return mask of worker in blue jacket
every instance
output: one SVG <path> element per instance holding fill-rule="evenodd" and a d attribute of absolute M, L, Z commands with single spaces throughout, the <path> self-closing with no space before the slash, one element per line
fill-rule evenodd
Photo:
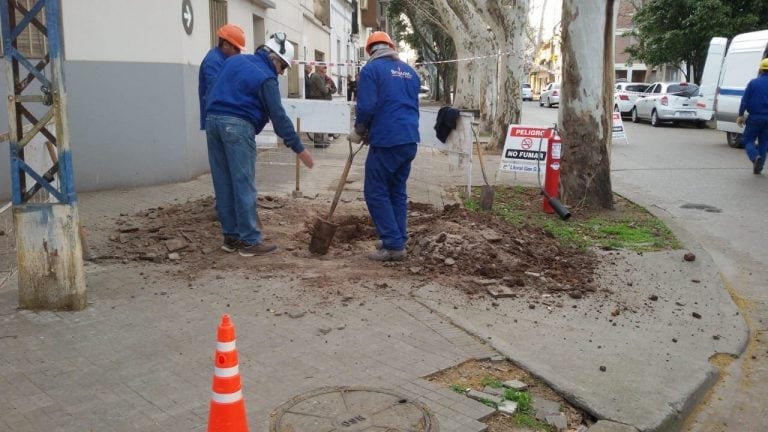
<path fill-rule="evenodd" d="M 419 131 L 419 108 L 418 95 L 420 87 L 420 80 L 415 70 L 399 59 L 394 44 L 386 32 L 377 31 L 372 33 L 366 42 L 365 48 L 370 58 L 360 72 L 357 91 L 356 118 L 354 127 L 348 138 L 353 142 L 358 143 L 365 139 L 370 146 L 365 165 L 364 196 L 371 218 L 380 238 L 376 251 L 368 257 L 376 261 L 400 261 L 406 258 L 407 193 L 406 185 L 411 169 L 411 164 L 417 152 L 417 144 L 420 140 Z"/>
<path fill-rule="evenodd" d="M 209 160 L 215 195 L 216 208 L 224 238 L 222 249 L 229 252 L 238 251 L 241 256 L 263 255 L 275 251 L 277 246 L 263 242 L 262 233 L 257 224 L 255 174 L 256 150 L 255 136 L 261 132 L 267 122 L 271 120 L 275 132 L 308 168 L 313 168 L 312 156 L 304 148 L 282 105 L 277 79 L 290 66 L 294 52 L 293 45 L 287 41 L 285 33 L 279 32 L 272 35 L 269 40 L 252 55 L 243 54 L 227 59 L 208 97 L 207 105 L 206 128 Z"/>
<path fill-rule="evenodd" d="M 746 126 L 742 135 L 742 143 L 749 158 L 753 165 L 753 174 L 760 174 L 764 166 L 768 149 L 768 58 L 764 58 L 760 64 L 757 78 L 753 79 L 748 83 L 741 101 L 737 120 L 737 124 L 741 127 Z M 745 112 L 750 113 L 745 121 Z M 754 145 L 757 139 L 759 145 Z"/>
<path fill-rule="evenodd" d="M 226 59 L 234 55 L 238 54 L 245 49 L 245 33 L 239 26 L 231 24 L 226 24 L 217 30 L 218 44 L 208 51 L 202 62 L 200 67 L 198 88 L 200 115 L 200 129 L 205 131 L 206 101 L 207 97 Z"/>

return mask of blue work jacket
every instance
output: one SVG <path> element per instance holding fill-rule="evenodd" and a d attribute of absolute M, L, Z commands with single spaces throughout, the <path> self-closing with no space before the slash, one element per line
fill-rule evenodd
<path fill-rule="evenodd" d="M 356 130 L 360 124 L 367 130 L 369 146 L 392 147 L 404 144 L 418 143 L 420 139 L 419 132 L 419 108 L 418 95 L 420 87 L 420 80 L 415 70 L 401 60 L 388 57 L 382 57 L 371 61 L 362 68 L 358 84 L 356 115 Z"/>
<path fill-rule="evenodd" d="M 207 113 L 211 114 L 236 117 L 250 122 L 254 126 L 256 134 L 260 133 L 268 121 L 272 121 L 274 130 L 295 153 L 299 153 L 304 150 L 299 137 L 295 130 L 282 105 L 277 79 L 277 71 L 266 50 L 260 50 L 253 54 L 240 54 L 227 59 L 208 97 Z"/>

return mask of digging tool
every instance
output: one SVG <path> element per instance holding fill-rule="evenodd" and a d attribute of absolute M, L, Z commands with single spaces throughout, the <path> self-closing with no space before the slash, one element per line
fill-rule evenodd
<path fill-rule="evenodd" d="M 480 164 L 482 176 L 485 184 L 481 187 L 480 209 L 484 211 L 491 211 L 493 206 L 495 193 L 494 188 L 488 181 L 485 169 L 484 160 L 478 136 L 473 126 L 472 130 L 475 137 L 475 143 Z"/>
<path fill-rule="evenodd" d="M 353 151 L 352 142 L 348 140 L 349 150 L 349 154 L 336 190 L 330 210 L 325 220 L 319 217 L 315 221 L 313 233 L 309 247 L 310 252 L 315 254 L 322 255 L 326 254 L 337 229 L 339 225 L 332 223 L 332 217 L 337 205 L 346 182 L 348 174 L 355 156 L 362 148 L 367 143 L 363 142 Z"/>
<path fill-rule="evenodd" d="M 292 198 L 302 198 L 303 194 L 300 189 L 300 160 L 297 154 L 296 156 L 295 161 L 295 189 L 292 193 Z M 301 118 L 297 118 L 296 125 L 297 134 L 301 137 Z"/>

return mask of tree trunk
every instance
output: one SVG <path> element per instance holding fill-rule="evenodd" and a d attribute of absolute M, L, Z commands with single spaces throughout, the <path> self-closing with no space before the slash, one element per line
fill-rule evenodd
<path fill-rule="evenodd" d="M 525 26 L 527 21 L 529 0 L 436 0 L 435 5 L 454 42 L 458 59 L 469 59 L 458 64 L 453 106 L 460 109 L 480 110 L 481 131 L 491 132 L 491 142 L 502 147 L 509 123 L 519 123 L 521 99 L 520 91 L 523 74 Z M 498 52 L 507 53 L 512 53 L 500 56 Z"/>
<path fill-rule="evenodd" d="M 561 90 L 561 99 L 559 115 L 560 133 L 563 144 L 561 181 L 563 201 L 572 206 L 588 206 L 613 209 L 613 200 L 610 173 L 610 153 L 612 133 L 612 92 L 614 73 L 614 42 L 615 12 L 618 6 L 618 0 L 609 0 L 597 2 L 587 2 L 576 0 L 564 0 L 562 17 L 563 41 L 562 46 L 564 75 Z M 596 30 L 602 33 L 602 37 L 595 37 Z"/>

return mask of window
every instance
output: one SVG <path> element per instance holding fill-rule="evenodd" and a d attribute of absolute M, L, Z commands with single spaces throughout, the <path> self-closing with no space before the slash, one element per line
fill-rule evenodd
<path fill-rule="evenodd" d="M 209 0 L 211 41 L 211 47 L 216 46 L 218 41 L 217 32 L 219 28 L 227 23 L 227 0 Z"/>
<path fill-rule="evenodd" d="M 43 7 L 36 16 L 34 21 L 30 22 L 21 34 L 16 38 L 17 48 L 22 55 L 27 58 L 44 58 L 46 49 L 46 39 L 41 30 L 35 24 L 35 19 L 40 26 L 45 26 L 45 18 L 44 14 L 45 10 Z M 33 5 L 35 0 L 17 0 L 17 4 L 28 11 Z M 15 9 L 15 20 L 17 23 L 23 19 L 24 15 L 21 11 Z M 0 46 L 0 49 L 4 48 Z"/>

